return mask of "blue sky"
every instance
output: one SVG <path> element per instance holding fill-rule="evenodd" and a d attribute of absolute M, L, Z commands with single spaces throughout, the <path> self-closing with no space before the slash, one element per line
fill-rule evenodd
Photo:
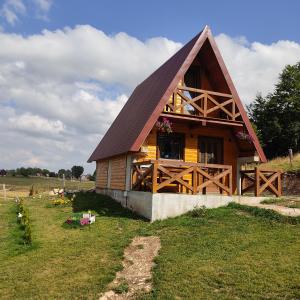
<path fill-rule="evenodd" d="M 293 40 L 299 42 L 300 38 L 299 32 L 300 22 L 299 14 L 300 10 L 300 1 L 296 0 L 280 1 L 263 0 L 241 1 L 236 0 L 218 1 L 200 1 L 154 0 L 150 1 L 136 0 L 121 1 L 111 0 L 66 0 L 54 1 L 47 15 L 49 21 L 45 21 L 38 18 L 31 18 L 36 11 L 30 0 L 26 0 L 31 11 L 28 15 L 22 17 L 21 21 L 12 26 L 4 24 L 5 30 L 9 32 L 15 32 L 27 35 L 39 32 L 45 28 L 53 30 L 68 26 L 73 27 L 79 24 L 89 24 L 106 32 L 112 34 L 123 31 L 142 40 L 158 36 L 164 36 L 174 40 L 184 42 L 199 31 L 204 25 L 209 24 L 215 35 L 225 32 L 231 36 L 246 36 L 249 41 L 259 41 L 263 43 L 271 43 L 283 39 Z"/>
<path fill-rule="evenodd" d="M 75 164 L 83 165 L 87 172 L 93 172 L 96 165 L 85 163 L 127 100 L 135 86 L 142 81 L 197 33 L 207 24 L 211 27 L 217 43 L 243 103 L 248 104 L 255 99 L 257 93 L 267 94 L 272 91 L 284 66 L 300 61 L 300 26 L 299 22 L 300 1 L 166 1 L 60 0 L 0 0 L 0 168 L 14 168 L 22 166 L 36 166 L 56 171 L 61 168 L 70 168 Z"/>

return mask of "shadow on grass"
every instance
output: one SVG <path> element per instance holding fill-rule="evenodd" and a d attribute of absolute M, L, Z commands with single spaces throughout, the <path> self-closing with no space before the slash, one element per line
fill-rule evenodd
<path fill-rule="evenodd" d="M 146 219 L 123 207 L 118 203 L 108 196 L 103 195 L 92 192 L 81 192 L 77 193 L 72 205 L 73 211 L 74 213 L 78 212 L 89 211 L 87 210 L 95 211 L 100 216 L 114 217 L 132 219 L 146 220 Z"/>

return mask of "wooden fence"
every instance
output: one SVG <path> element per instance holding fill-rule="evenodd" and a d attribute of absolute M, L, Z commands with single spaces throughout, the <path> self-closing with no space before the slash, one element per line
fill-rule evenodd
<path fill-rule="evenodd" d="M 249 190 L 254 189 L 255 196 L 260 196 L 263 192 L 268 191 L 275 195 L 279 198 L 282 194 L 282 171 L 278 171 L 262 169 L 257 167 L 252 170 L 244 170 L 240 171 L 241 173 L 241 184 L 242 190 L 241 188 L 242 195 Z"/>

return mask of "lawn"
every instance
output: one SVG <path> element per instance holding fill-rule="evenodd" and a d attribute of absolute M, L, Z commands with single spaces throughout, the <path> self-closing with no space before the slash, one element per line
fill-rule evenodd
<path fill-rule="evenodd" d="M 292 165 L 290 162 L 289 157 L 278 157 L 271 160 L 266 163 L 265 163 L 260 166 L 265 167 L 271 169 L 280 169 L 284 171 L 285 172 L 300 172 L 300 153 L 296 153 L 293 158 Z"/>
<path fill-rule="evenodd" d="M 300 293 L 300 225 L 291 225 L 252 215 L 234 208 L 223 208 L 208 210 L 201 216 L 196 217 L 191 214 L 151 224 L 119 206 L 106 197 L 90 193 L 80 193 L 75 199 L 73 207 L 49 207 L 49 200 L 44 198 L 26 199 L 24 204 L 29 210 L 32 224 L 33 240 L 32 248 L 21 244 L 20 232 L 15 221 L 15 202 L 0 200 L 0 239 L 1 243 L 0 256 L 1 271 L 0 276 L 0 294 L 2 299 L 97 299 L 121 267 L 123 250 L 135 235 L 159 235 L 162 245 L 154 270 L 154 288 L 152 293 L 141 298 L 152 299 L 300 299 Z M 96 223 L 89 228 L 75 229 L 67 229 L 62 225 L 73 210 L 77 212 L 91 209 L 97 211 Z"/>

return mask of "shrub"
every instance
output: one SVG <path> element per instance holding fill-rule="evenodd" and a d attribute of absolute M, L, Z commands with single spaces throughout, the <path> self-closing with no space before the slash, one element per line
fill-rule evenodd
<path fill-rule="evenodd" d="M 24 231 L 23 234 L 23 236 L 24 244 L 31 245 L 32 243 L 32 239 L 30 223 L 29 215 L 28 210 L 24 208 L 23 200 L 21 200 L 18 202 L 17 209 L 17 221 L 20 225 L 20 229 Z"/>
<path fill-rule="evenodd" d="M 206 215 L 207 210 L 205 206 L 202 206 L 198 208 L 196 207 L 191 211 L 187 214 L 190 216 L 194 218 L 198 218 L 203 217 Z"/>

